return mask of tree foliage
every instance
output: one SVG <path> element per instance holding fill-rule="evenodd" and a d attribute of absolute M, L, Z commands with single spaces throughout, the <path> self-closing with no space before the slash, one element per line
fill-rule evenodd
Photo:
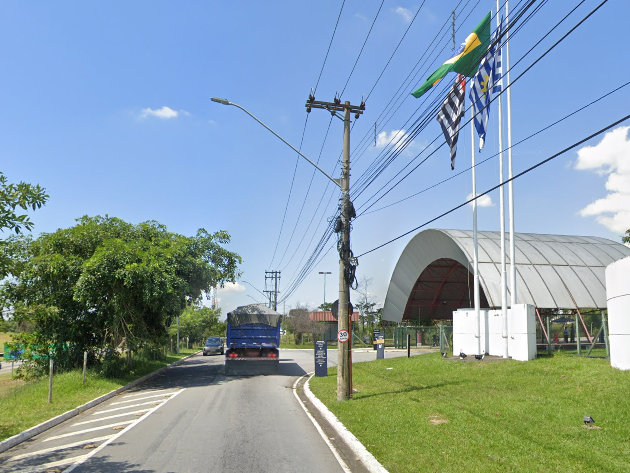
<path fill-rule="evenodd" d="M 309 318 L 309 313 L 307 308 L 298 306 L 298 307 L 289 311 L 289 315 L 286 321 L 287 326 L 293 334 L 296 345 L 303 343 L 303 338 L 304 334 L 320 334 L 325 331 L 325 327 L 321 324 Z"/>
<path fill-rule="evenodd" d="M 226 322 L 220 322 L 219 317 L 221 313 L 221 308 L 215 309 L 194 305 L 186 308 L 179 318 L 179 326 L 180 338 L 187 337 L 192 344 L 201 344 L 210 336 L 224 336 L 226 329 Z M 169 334 L 171 338 L 176 337 L 177 331 L 176 323 L 172 323 L 169 329 Z"/>
<path fill-rule="evenodd" d="M 151 221 L 135 225 L 117 218 L 84 216 L 74 227 L 43 235 L 35 240 L 24 238 L 14 242 L 18 261 L 12 278 L 2 285 L 5 306 L 13 307 L 17 322 L 33 324 L 34 329 L 29 335 L 29 345 L 41 347 L 64 347 L 63 355 L 56 354 L 56 366 L 67 369 L 81 362 L 83 350 L 98 356 L 104 352 L 113 353 L 121 346 L 134 350 L 144 347 L 163 344 L 166 339 L 167 328 L 175 317 L 183 312 L 187 305 L 199 300 L 204 292 L 216 285 L 235 280 L 239 275 L 237 267 L 242 258 L 220 246 L 230 242 L 229 233 L 222 231 L 211 234 L 202 229 L 192 238 L 169 232 L 164 225 Z"/>
<path fill-rule="evenodd" d="M 41 208 L 47 201 L 49 197 L 46 193 L 45 189 L 37 185 L 33 185 L 22 182 L 15 184 L 9 183 L 5 175 L 0 172 L 0 230 L 7 229 L 17 234 L 21 233 L 23 229 L 31 231 L 34 225 L 26 212 Z M 4 279 L 10 271 L 13 260 L 12 256 L 17 248 L 13 239 L 0 240 L 0 277 Z"/>
<path fill-rule="evenodd" d="M 371 332 L 380 321 L 380 317 L 382 310 L 375 308 L 378 302 L 377 297 L 372 294 L 369 290 L 372 283 L 372 279 L 365 276 L 358 282 L 356 291 L 359 296 L 355 306 L 359 311 L 360 317 L 361 331 L 365 332 L 366 329 Z"/>
<path fill-rule="evenodd" d="M 622 243 L 629 244 L 630 244 L 630 230 L 629 228 L 626 232 L 625 236 L 622 236 Z"/>

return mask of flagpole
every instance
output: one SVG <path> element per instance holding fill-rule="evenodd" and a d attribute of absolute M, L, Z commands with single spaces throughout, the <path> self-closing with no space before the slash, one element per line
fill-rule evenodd
<path fill-rule="evenodd" d="M 516 278 L 515 255 L 514 213 L 513 179 L 512 154 L 511 110 L 510 64 L 509 57 L 509 27 L 506 33 L 506 58 L 507 80 L 507 123 L 508 145 L 508 177 L 510 180 L 508 184 L 510 240 L 510 295 L 512 312 L 517 302 L 516 293 Z M 505 1 L 506 18 L 506 25 L 509 25 L 509 15 L 508 0 Z"/>
<path fill-rule="evenodd" d="M 481 328 L 480 305 L 479 284 L 478 261 L 477 223 L 477 201 L 476 199 L 472 201 L 473 209 L 473 259 L 474 281 L 474 304 L 476 320 L 477 355 L 481 355 Z M 475 114 L 474 107 L 471 105 L 471 119 L 470 123 L 471 129 L 471 145 L 472 167 L 472 192 L 473 198 L 476 197 L 475 153 L 474 126 L 474 118 Z"/>
<path fill-rule="evenodd" d="M 503 324 L 502 331 L 502 336 L 504 340 L 504 349 L 503 358 L 509 358 L 508 327 L 507 302 L 507 285 L 505 243 L 505 215 L 504 188 L 502 184 L 499 189 L 500 193 L 500 219 L 501 245 L 501 304 Z M 504 180 L 503 148 L 502 137 L 502 95 L 498 96 L 498 122 L 499 144 L 499 181 L 501 184 Z M 497 13 L 496 17 L 497 23 L 497 31 L 501 25 L 499 0 L 496 1 Z M 502 89 L 502 76 L 501 74 L 500 83 Z M 496 47 L 500 49 L 500 42 Z"/>

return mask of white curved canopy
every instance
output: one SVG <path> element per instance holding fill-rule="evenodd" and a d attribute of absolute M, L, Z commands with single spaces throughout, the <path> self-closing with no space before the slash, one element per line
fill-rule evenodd
<path fill-rule="evenodd" d="M 517 233 L 515 241 L 517 302 L 532 304 L 538 308 L 555 309 L 606 308 L 605 267 L 611 263 L 630 255 L 630 248 L 610 240 L 597 237 L 529 234 Z M 424 317 L 435 318 L 449 318 L 453 310 L 472 306 L 472 292 L 473 244 L 472 231 L 430 229 L 423 231 L 414 236 L 402 253 L 392 275 L 383 310 L 383 319 L 399 323 L 403 318 L 415 321 Z M 501 257 L 499 232 L 478 232 L 479 275 L 482 307 L 501 308 Z M 509 271 L 509 233 L 506 237 L 506 256 L 508 276 L 508 301 L 510 300 Z"/>

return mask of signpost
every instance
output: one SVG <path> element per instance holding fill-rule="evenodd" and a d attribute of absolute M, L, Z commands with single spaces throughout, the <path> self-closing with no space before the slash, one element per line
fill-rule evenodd
<path fill-rule="evenodd" d="M 377 359 L 384 359 L 384 352 L 385 344 L 384 333 L 377 329 L 374 329 L 374 347 L 377 351 Z"/>
<path fill-rule="evenodd" d="M 315 341 L 314 351 L 315 363 L 315 377 L 327 377 L 327 341 Z"/>

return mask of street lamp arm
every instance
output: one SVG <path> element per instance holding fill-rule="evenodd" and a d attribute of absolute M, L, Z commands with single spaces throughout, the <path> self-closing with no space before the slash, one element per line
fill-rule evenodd
<path fill-rule="evenodd" d="M 224 99 L 214 97 L 210 99 L 214 102 L 219 103 L 225 105 L 231 105 L 236 107 L 242 110 L 272 133 L 301 156 L 305 159 L 323 174 L 330 180 L 340 188 L 341 188 L 341 179 L 336 179 L 332 177 L 323 170 L 316 164 L 308 158 L 273 130 L 242 106 Z"/>

